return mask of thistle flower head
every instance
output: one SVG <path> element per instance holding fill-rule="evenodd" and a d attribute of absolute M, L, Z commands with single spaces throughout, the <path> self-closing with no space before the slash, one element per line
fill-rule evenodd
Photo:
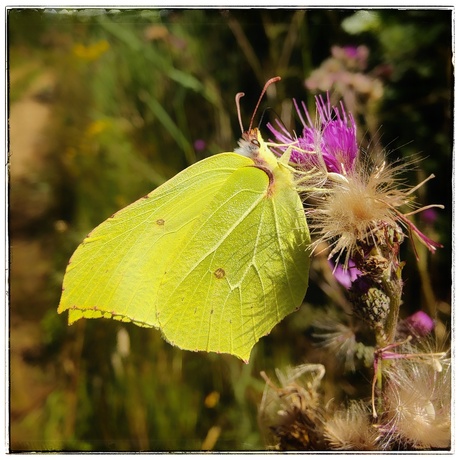
<path fill-rule="evenodd" d="M 304 364 L 294 368 L 289 368 L 283 371 L 276 369 L 276 373 L 281 386 L 277 387 L 263 372 L 262 375 L 266 381 L 266 385 L 259 410 L 259 422 L 263 431 L 269 427 L 271 432 L 268 436 L 279 450 L 318 450 L 321 443 L 318 434 L 318 428 L 320 424 L 322 410 L 321 409 L 319 388 L 325 373 L 325 368 L 320 364 Z"/>
<path fill-rule="evenodd" d="M 393 246 L 396 251 L 402 240 L 402 228 L 411 236 L 415 235 L 432 253 L 441 246 L 422 233 L 407 217 L 419 211 L 404 213 L 400 208 L 413 207 L 413 192 L 424 182 L 413 188 L 403 187 L 399 177 L 404 168 L 402 164 L 388 165 L 384 162 L 374 166 L 361 156 L 354 161 L 353 168 L 344 174 L 328 174 L 329 180 L 321 200 L 308 213 L 311 219 L 311 229 L 320 235 L 316 243 L 325 242 L 331 246 L 330 258 L 345 255 L 345 267 L 358 249 L 375 248 L 389 248 Z"/>
<path fill-rule="evenodd" d="M 324 179 L 323 186 L 316 191 L 321 198 L 306 212 L 310 227 L 319 237 L 315 243 L 315 247 L 324 242 L 331 247 L 330 258 L 344 256 L 346 269 L 348 263 L 360 246 L 376 247 L 378 238 L 385 240 L 381 246 L 397 245 L 401 242 L 397 236 L 402 233 L 401 227 L 406 229 L 410 235 L 414 235 L 432 252 L 440 246 L 425 235 L 412 223 L 408 216 L 435 207 L 444 207 L 440 205 L 428 206 L 405 214 L 400 208 L 413 206 L 413 192 L 431 178 L 412 188 L 403 185 L 400 177 L 405 168 L 403 163 L 389 164 L 385 161 L 374 163 L 368 155 L 360 154 L 356 136 L 356 125 L 352 115 L 346 112 L 342 103 L 339 107 L 332 106 L 328 95 L 325 101 L 322 97 L 316 97 L 317 121 L 313 122 L 303 102 L 300 107 L 294 100 L 297 114 L 303 125 L 302 136 L 295 138 L 279 123 L 277 129 L 269 124 L 269 128 L 280 145 L 278 153 L 282 153 L 287 148 L 291 149 L 291 160 L 298 170 L 317 170 L 323 173 Z M 312 187 L 308 183 L 304 188 L 309 193 Z M 304 191 L 300 182 L 299 192 Z"/>
<path fill-rule="evenodd" d="M 386 384 L 383 395 L 385 409 L 388 422 L 382 426 L 382 430 L 388 443 L 397 440 L 404 445 L 414 448 L 448 448 L 451 440 L 451 388 L 450 363 L 443 353 L 417 353 L 417 349 L 410 349 L 406 359 L 401 353 L 393 362 L 391 366 L 387 366 L 385 373 Z"/>
<path fill-rule="evenodd" d="M 283 144 L 294 144 L 299 149 L 294 148 L 291 154 L 291 161 L 309 169 L 314 166 L 326 168 L 328 172 L 340 173 L 350 171 L 358 154 L 358 145 L 356 139 L 356 125 L 351 114 L 346 113 L 342 103 L 339 108 L 331 106 L 329 94 L 326 101 L 321 97 L 316 97 L 317 122 L 313 122 L 303 101 L 300 108 L 294 99 L 297 114 L 303 125 L 302 135 L 295 140 L 282 124 L 278 123 L 278 130 L 269 123 L 268 127 L 275 136 L 276 140 Z"/>
<path fill-rule="evenodd" d="M 372 364 L 374 355 L 374 348 L 363 343 L 357 340 L 356 331 L 350 326 L 328 315 L 323 318 L 318 320 L 313 323 L 315 330 L 312 335 L 318 348 L 322 348 L 328 350 L 335 358 L 338 365 L 343 365 L 345 370 L 354 372 L 356 369 L 356 362 L 362 362 L 367 368 Z"/>
<path fill-rule="evenodd" d="M 401 335 L 408 336 L 412 336 L 418 338 L 422 338 L 428 335 L 434 330 L 435 324 L 434 320 L 428 315 L 422 311 L 418 311 L 406 318 L 398 324 L 398 331 Z"/>
<path fill-rule="evenodd" d="M 353 46 L 349 45 L 344 47 L 334 46 L 331 49 L 331 55 L 336 59 L 344 63 L 345 67 L 350 69 L 361 70 L 366 68 L 369 55 L 369 50 L 365 45 L 357 46 Z"/>
<path fill-rule="evenodd" d="M 325 437 L 330 447 L 334 450 L 356 450 L 365 451 L 376 450 L 380 448 L 379 443 L 380 434 L 378 430 L 372 422 L 370 411 L 369 407 L 361 402 L 353 401 L 347 409 L 336 411 L 332 417 L 325 421 L 324 427 Z"/>

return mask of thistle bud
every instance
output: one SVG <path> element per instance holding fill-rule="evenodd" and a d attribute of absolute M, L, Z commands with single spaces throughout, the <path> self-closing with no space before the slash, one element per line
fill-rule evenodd
<path fill-rule="evenodd" d="M 390 310 L 390 299 L 388 295 L 384 293 L 380 285 L 374 283 L 369 276 L 362 276 L 356 279 L 352 284 L 349 294 L 353 303 L 354 311 L 356 315 L 371 325 L 375 329 L 382 326 Z"/>

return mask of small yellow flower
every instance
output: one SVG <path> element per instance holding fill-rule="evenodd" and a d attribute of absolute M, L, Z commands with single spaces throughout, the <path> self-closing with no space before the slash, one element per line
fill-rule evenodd
<path fill-rule="evenodd" d="M 75 44 L 73 50 L 74 55 L 79 58 L 86 61 L 94 61 L 96 60 L 109 49 L 110 45 L 106 40 L 101 40 L 97 42 L 89 45 L 85 45 L 80 43 Z"/>
<path fill-rule="evenodd" d="M 98 119 L 89 124 L 86 130 L 86 137 L 91 138 L 95 137 L 99 134 L 103 132 L 110 126 L 110 122 L 108 120 L 104 119 Z"/>

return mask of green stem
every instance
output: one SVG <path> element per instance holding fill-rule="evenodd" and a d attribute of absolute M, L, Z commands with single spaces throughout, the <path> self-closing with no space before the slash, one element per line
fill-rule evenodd
<path fill-rule="evenodd" d="M 402 294 L 401 269 L 398 269 L 392 279 L 383 281 L 383 285 L 386 293 L 390 299 L 390 311 L 384 327 L 384 339 L 385 343 L 382 344 L 378 343 L 379 347 L 385 346 L 393 343 L 395 339 L 397 326 L 399 317 L 400 306 L 402 302 L 401 300 Z"/>

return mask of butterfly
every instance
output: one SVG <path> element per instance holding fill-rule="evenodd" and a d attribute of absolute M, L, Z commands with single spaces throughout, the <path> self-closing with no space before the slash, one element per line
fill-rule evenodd
<path fill-rule="evenodd" d="M 285 160 L 273 155 L 257 128 L 252 128 L 253 119 L 267 87 L 281 78 L 275 77 L 267 82 L 259 99 L 248 130 L 244 131 L 236 152 L 220 153 L 193 164 L 148 194 L 113 215 L 89 233 L 73 254 L 66 269 L 58 312 L 67 311 L 69 324 L 83 318 L 108 318 L 160 329 L 166 341 L 182 349 L 233 354 L 247 363 L 253 346 L 287 315 L 301 306 L 308 285 L 310 237 L 301 200 L 295 188 L 294 173 Z M 240 124 L 239 100 L 244 94 L 238 92 L 236 99 Z"/>

